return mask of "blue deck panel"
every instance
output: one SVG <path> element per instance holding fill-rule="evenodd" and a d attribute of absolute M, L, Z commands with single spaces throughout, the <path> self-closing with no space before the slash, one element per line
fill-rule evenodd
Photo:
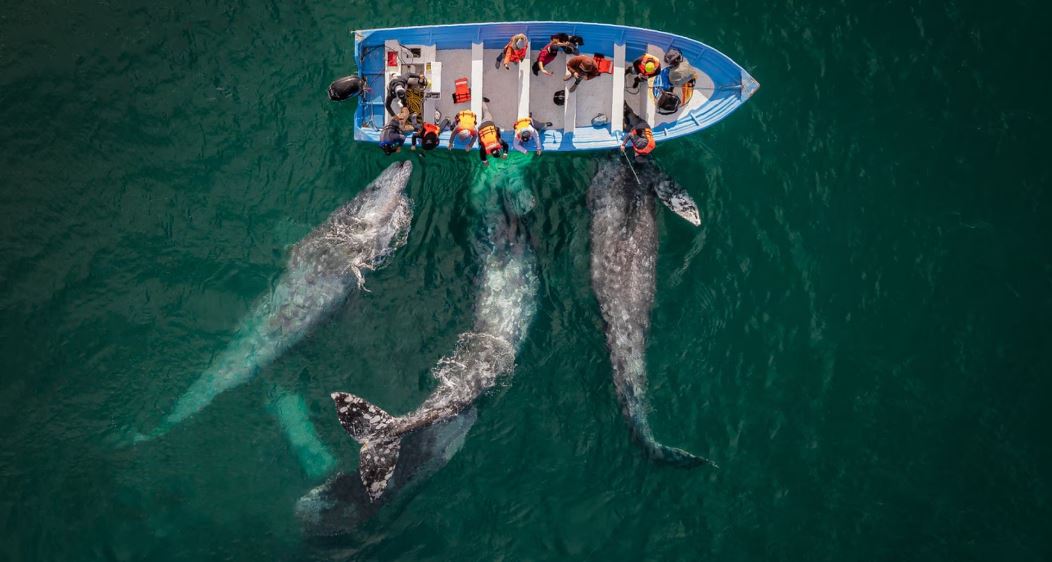
<path fill-rule="evenodd" d="M 552 34 L 563 32 L 584 37 L 583 53 L 600 53 L 612 58 L 614 44 L 624 43 L 626 47 L 626 65 L 644 52 L 649 44 L 665 50 L 674 47 L 681 51 L 690 64 L 711 78 L 716 88 L 709 99 L 700 106 L 680 115 L 676 121 L 653 126 L 655 140 L 659 143 L 700 131 L 724 119 L 751 97 L 760 86 L 747 71 L 721 52 L 696 40 L 670 33 L 620 25 L 572 22 L 499 22 L 424 26 L 362 30 L 355 32 L 355 61 L 361 74 L 366 75 L 372 84 L 383 84 L 384 60 L 384 40 L 395 39 L 405 45 L 436 45 L 440 49 L 468 49 L 473 42 L 482 42 L 487 49 L 501 49 L 510 37 L 518 33 L 526 33 L 532 45 L 545 45 Z M 617 148 L 620 139 L 605 128 L 579 127 L 573 130 L 544 132 L 544 151 L 577 151 Z M 362 128 L 362 124 L 382 125 L 384 117 L 384 92 L 375 86 L 358 107 L 355 118 L 355 139 L 370 142 L 380 142 L 378 129 Z M 440 137 L 443 144 L 447 143 L 450 133 L 445 131 Z M 502 136 L 511 144 L 511 131 L 505 131 Z"/>

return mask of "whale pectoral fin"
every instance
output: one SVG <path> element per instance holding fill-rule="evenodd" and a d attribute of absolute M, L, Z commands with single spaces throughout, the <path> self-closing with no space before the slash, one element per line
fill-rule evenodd
<path fill-rule="evenodd" d="M 331 395 L 336 406 L 340 423 L 350 436 L 361 444 L 359 471 L 364 485 L 371 501 L 375 502 L 383 495 L 394 472 L 396 466 L 400 448 L 400 438 L 392 435 L 395 418 L 380 408 L 359 397 L 347 393 L 337 392 Z"/>
<path fill-rule="evenodd" d="M 695 226 L 700 226 L 701 222 L 700 212 L 695 202 L 688 192 L 669 177 L 663 177 L 654 184 L 654 190 L 660 201 L 673 212 L 689 222 Z"/>

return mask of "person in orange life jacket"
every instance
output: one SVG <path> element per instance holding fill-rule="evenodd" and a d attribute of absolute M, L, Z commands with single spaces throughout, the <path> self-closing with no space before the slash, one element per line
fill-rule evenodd
<path fill-rule="evenodd" d="M 537 76 L 540 71 L 550 76 L 554 74 L 544 67 L 554 61 L 560 51 L 568 48 L 572 48 L 573 45 L 566 34 L 557 34 L 552 36 L 551 40 L 539 51 L 537 60 L 533 63 L 532 68 L 533 75 Z"/>
<path fill-rule="evenodd" d="M 628 132 L 621 144 L 621 150 L 624 150 L 625 145 L 631 143 L 633 149 L 638 159 L 639 158 L 650 154 L 656 145 L 650 125 L 633 111 L 626 102 L 623 107 L 624 109 L 624 122 L 623 127 Z"/>
<path fill-rule="evenodd" d="M 626 70 L 626 75 L 634 75 L 634 80 L 631 88 L 637 88 L 640 82 L 644 82 L 649 78 L 659 75 L 661 71 L 661 63 L 657 57 L 648 53 L 645 53 L 634 61 L 629 69 Z"/>
<path fill-rule="evenodd" d="M 388 113 L 393 116 L 395 113 L 391 107 L 391 102 L 397 98 L 403 107 L 407 107 L 406 97 L 408 89 L 415 89 L 422 92 L 427 86 L 426 78 L 421 75 L 410 72 L 407 76 L 400 75 L 393 78 L 388 85 L 388 90 L 385 102 L 385 107 Z"/>
<path fill-rule="evenodd" d="M 496 60 L 495 67 L 499 69 L 502 61 L 504 65 L 504 69 L 510 69 L 510 63 L 518 63 L 526 58 L 529 46 L 527 35 L 520 33 L 512 37 L 502 50 Z"/>
<path fill-rule="evenodd" d="M 524 154 L 528 152 L 525 146 L 532 138 L 536 144 L 535 154 L 540 155 L 542 151 L 542 142 L 538 131 L 551 126 L 552 122 L 542 123 L 532 118 L 532 113 L 531 116 L 517 120 L 514 125 L 514 131 L 513 148 L 518 151 Z"/>
<path fill-rule="evenodd" d="M 444 119 L 441 123 L 437 124 L 431 123 L 425 123 L 415 130 L 411 138 L 410 145 L 410 150 L 415 151 L 419 139 L 421 146 L 424 151 L 429 151 L 439 146 L 439 136 L 450 124 L 448 119 Z M 419 153 L 419 157 L 423 158 L 423 153 Z"/>
<path fill-rule="evenodd" d="M 464 150 L 467 151 L 471 150 L 478 135 L 478 131 L 476 127 L 477 117 L 474 112 L 467 110 L 463 110 L 456 114 L 453 125 L 454 128 L 450 136 L 448 145 L 448 149 L 452 150 L 454 143 L 458 137 L 466 137 L 468 140 Z"/>
<path fill-rule="evenodd" d="M 501 131 L 494 123 L 490 112 L 488 106 L 489 99 L 484 97 L 482 107 L 482 114 L 483 122 L 479 125 L 478 130 L 479 149 L 480 159 L 484 165 L 488 166 L 487 156 L 492 156 L 497 158 L 506 159 L 508 154 L 508 143 L 501 138 Z"/>

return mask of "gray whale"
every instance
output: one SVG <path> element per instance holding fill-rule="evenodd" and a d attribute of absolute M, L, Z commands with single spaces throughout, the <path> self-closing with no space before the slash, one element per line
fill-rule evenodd
<path fill-rule="evenodd" d="M 674 181 L 651 164 L 644 164 L 639 184 L 626 164 L 616 159 L 602 161 L 588 189 L 588 204 L 591 215 L 591 280 L 605 325 L 605 332 L 611 360 L 615 390 L 634 435 L 653 458 L 680 465 L 715 464 L 708 460 L 680 449 L 661 444 L 655 438 L 647 418 L 645 350 L 655 292 L 655 276 L 658 246 L 655 212 L 655 196 L 660 188 L 663 200 L 674 199 L 678 205 L 669 207 L 683 217 L 687 200 L 696 212 L 693 202 Z"/>
<path fill-rule="evenodd" d="M 372 182 L 350 201 L 333 212 L 323 224 L 317 227 L 291 249 L 287 269 L 270 293 L 261 299 L 251 315 L 243 321 L 234 340 L 176 402 L 172 410 L 150 434 L 138 434 L 134 440 L 142 441 L 160 436 L 176 425 L 204 408 L 221 393 L 246 382 L 298 341 L 341 303 L 355 289 L 364 288 L 363 271 L 376 269 L 396 250 L 406 243 L 412 217 L 412 203 L 405 192 L 413 167 L 410 161 L 392 163 Z"/>

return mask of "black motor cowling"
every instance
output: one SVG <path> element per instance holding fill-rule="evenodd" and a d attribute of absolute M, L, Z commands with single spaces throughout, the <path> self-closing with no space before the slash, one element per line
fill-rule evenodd
<path fill-rule="evenodd" d="M 331 100 L 336 101 L 342 101 L 362 94 L 366 86 L 366 82 L 364 78 L 356 75 L 352 75 L 337 79 L 329 85 L 328 93 Z"/>

